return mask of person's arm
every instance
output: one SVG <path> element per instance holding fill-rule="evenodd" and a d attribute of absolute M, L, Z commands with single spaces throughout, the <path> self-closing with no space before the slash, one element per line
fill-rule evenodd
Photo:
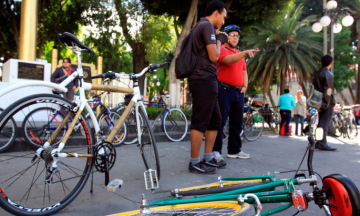
<path fill-rule="evenodd" d="M 281 95 L 278 101 L 278 106 L 282 106 L 280 105 L 281 103 Z"/>
<path fill-rule="evenodd" d="M 51 82 L 56 83 L 56 78 L 58 78 L 58 69 L 57 69 L 52 73 L 51 78 Z"/>
<path fill-rule="evenodd" d="M 239 53 L 238 53 L 231 55 L 226 56 L 223 60 L 223 63 L 229 65 L 237 62 L 241 60 L 248 55 L 250 56 L 248 57 L 253 57 L 255 53 L 259 52 L 260 51 L 257 47 L 256 49 L 246 50 Z"/>
<path fill-rule="evenodd" d="M 331 80 L 331 77 L 326 77 L 326 74 L 321 81 L 322 81 L 323 89 L 323 102 L 321 108 L 322 110 L 326 110 L 329 106 L 330 104 L 332 91 L 331 86 L 332 86 L 330 82 L 333 82 L 333 80 Z"/>
<path fill-rule="evenodd" d="M 216 44 L 208 44 L 206 47 L 210 61 L 213 62 L 214 62 L 218 61 L 219 55 L 220 57 L 220 52 L 221 46 L 222 44 L 220 40 L 216 40 Z"/>
<path fill-rule="evenodd" d="M 291 103 L 292 107 L 296 107 L 296 105 L 294 97 L 292 97 L 292 99 Z"/>
<path fill-rule="evenodd" d="M 243 61 L 243 87 L 245 87 L 241 89 L 241 93 L 245 93 L 247 91 L 248 87 L 248 77 L 246 65 L 245 60 L 241 60 Z"/>

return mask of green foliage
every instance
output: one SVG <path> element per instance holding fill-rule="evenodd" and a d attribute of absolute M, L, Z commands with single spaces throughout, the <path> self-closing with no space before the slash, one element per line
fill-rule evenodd
<path fill-rule="evenodd" d="M 286 8 L 288 4 L 292 0 L 250 0 L 234 0 L 231 5 L 228 11 L 228 17 L 226 18 L 225 25 L 230 24 L 237 24 L 242 28 L 246 28 L 258 23 L 267 22 L 269 23 L 273 21 L 273 19 L 282 9 Z M 173 1 L 155 0 L 140 0 L 144 3 L 144 7 L 148 10 L 150 14 L 157 15 L 162 15 L 166 14 L 172 16 L 179 17 L 179 23 L 184 24 L 187 15 L 191 4 L 192 0 Z M 198 19 L 204 16 L 205 6 L 213 0 L 199 0 L 198 7 Z"/>
<path fill-rule="evenodd" d="M 91 0 L 87 1 L 79 0 L 64 1 L 60 0 L 39 0 L 37 34 L 37 48 L 38 46 L 37 57 L 41 57 L 44 45 L 48 41 L 57 41 L 57 34 L 63 32 L 77 33 L 79 24 L 87 24 L 89 21 L 87 17 L 82 13 L 94 5 L 96 5 L 98 0 Z M 5 61 L 9 58 L 17 58 L 18 54 L 19 39 L 20 33 L 21 1 L 3 0 L 0 6 L 0 21 L 1 19 L 0 28 L 0 34 L 2 39 L 0 42 L 0 54 L 5 57 Z"/>
<path fill-rule="evenodd" d="M 275 79 L 279 85 L 280 83 L 281 93 L 285 87 L 285 78 L 287 73 L 291 70 L 296 72 L 300 78 L 304 81 L 311 79 L 311 74 L 319 68 L 318 61 L 322 55 L 322 44 L 313 39 L 317 37 L 321 37 L 322 34 L 314 33 L 309 24 L 315 17 L 310 17 L 300 21 L 301 11 L 302 7 L 291 6 L 283 21 L 279 23 L 261 24 L 253 27 L 252 32 L 244 38 L 247 46 L 253 48 L 258 47 L 261 51 L 247 62 L 247 67 L 250 81 L 257 81 L 258 85 L 261 85 L 264 93 L 268 92 L 271 85 L 274 84 Z"/>
<path fill-rule="evenodd" d="M 357 62 L 360 56 L 357 52 L 356 54 L 354 47 L 349 47 L 350 39 L 350 35 L 351 33 L 348 27 L 344 27 L 340 33 L 334 34 L 334 42 L 335 40 L 334 49 L 335 60 L 334 63 L 334 85 L 338 92 L 341 92 L 345 88 L 350 87 L 350 79 L 356 76 L 356 69 L 350 67 L 358 63 Z"/>

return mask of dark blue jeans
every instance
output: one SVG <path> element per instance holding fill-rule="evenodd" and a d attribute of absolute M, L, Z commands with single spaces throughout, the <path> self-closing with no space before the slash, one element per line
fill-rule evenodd
<path fill-rule="evenodd" d="M 321 110 L 323 111 L 319 112 L 319 122 L 317 127 L 319 128 L 323 128 L 324 132 L 323 140 L 321 140 L 316 142 L 316 146 L 323 147 L 328 147 L 327 140 L 328 129 L 329 123 L 330 122 L 333 111 L 334 105 L 329 105 L 329 107 L 325 110 Z"/>
<path fill-rule="evenodd" d="M 218 99 L 221 113 L 222 117 L 222 126 L 217 135 L 213 149 L 213 151 L 217 151 L 221 153 L 222 147 L 223 141 L 222 143 L 223 135 L 223 128 L 229 116 L 229 129 L 228 150 L 228 154 L 236 154 L 240 152 L 242 145 L 240 135 L 242 128 L 243 117 L 244 107 L 244 94 L 238 90 L 234 90 L 219 84 Z"/>
<path fill-rule="evenodd" d="M 285 133 L 289 133 L 289 126 L 291 119 L 291 112 L 286 111 L 282 110 L 280 110 L 281 118 L 281 122 L 280 126 L 282 127 L 285 122 Z"/>
<path fill-rule="evenodd" d="M 298 115 L 294 115 L 296 127 L 295 128 L 295 134 L 302 134 L 302 130 L 304 129 L 304 116 Z M 298 125 L 300 122 L 301 126 L 300 133 L 298 133 Z"/>

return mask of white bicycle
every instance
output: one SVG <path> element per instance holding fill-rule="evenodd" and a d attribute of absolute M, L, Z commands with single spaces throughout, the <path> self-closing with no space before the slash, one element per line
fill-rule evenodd
<path fill-rule="evenodd" d="M 109 184 L 109 173 L 116 160 L 116 151 L 112 143 L 117 133 L 121 128 L 130 111 L 134 106 L 137 119 L 141 117 L 144 121 L 142 125 L 137 123 L 138 146 L 147 171 L 153 175 L 152 180 L 157 182 L 160 177 L 160 164 L 155 139 L 142 102 L 139 101 L 141 97 L 138 82 L 138 77 L 164 66 L 169 63 L 150 65 L 138 74 L 123 75 L 111 72 L 96 76 L 92 78 L 105 78 L 114 79 L 118 77 L 132 80 L 134 84 L 133 88 L 126 88 L 85 83 L 83 79 L 83 71 L 81 61 L 81 50 L 94 54 L 92 50 L 79 42 L 75 36 L 69 33 L 58 34 L 59 43 L 68 46 L 72 46 L 72 50 L 77 56 L 78 67 L 76 71 L 63 81 L 60 85 L 41 81 L 24 82 L 10 86 L 0 92 L 0 96 L 19 88 L 31 86 L 46 86 L 60 91 L 67 92 L 66 86 L 71 80 L 79 79 L 80 100 L 77 104 L 55 94 L 39 94 L 26 97 L 17 101 L 4 110 L 0 116 L 0 133 L 10 119 L 21 119 L 34 109 L 41 107 L 58 110 L 65 109 L 68 114 L 62 118 L 57 118 L 58 126 L 40 148 L 34 150 L 29 148 L 19 149 L 12 152 L 0 153 L 0 206 L 7 211 L 15 215 L 48 215 L 56 213 L 72 202 L 82 190 L 90 176 L 95 172 L 105 173 L 105 185 Z M 106 140 L 102 140 L 102 134 L 97 120 L 85 97 L 85 90 L 104 90 L 112 92 L 127 93 L 133 94 L 131 101 L 121 117 L 116 123 Z M 89 113 L 94 131 L 82 113 L 84 107 Z M 51 121 L 50 115 L 36 117 L 35 121 Z M 77 131 L 73 130 L 78 121 L 82 124 Z M 60 133 L 65 125 L 69 128 L 64 134 Z M 61 142 L 57 141 L 58 136 L 61 136 Z M 71 116 L 74 121 L 69 121 Z M 57 145 L 53 145 L 55 141 Z"/>

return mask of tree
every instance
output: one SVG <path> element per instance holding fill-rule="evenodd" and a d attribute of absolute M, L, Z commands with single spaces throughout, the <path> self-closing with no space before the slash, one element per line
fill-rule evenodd
<path fill-rule="evenodd" d="M 67 1 L 57 0 L 48 1 L 46 0 L 39 0 L 38 20 L 37 31 L 38 32 L 37 43 L 38 48 L 36 57 L 41 59 L 43 48 L 46 41 L 55 41 L 58 33 L 67 31 L 68 32 L 76 33 L 78 30 L 78 24 L 87 24 L 87 19 L 82 16 L 83 12 L 87 10 L 92 4 L 96 4 L 97 0 L 86 1 L 78 0 Z M 5 62 L 10 58 L 17 58 L 19 45 L 20 33 L 21 1 L 12 0 L 3 0 L 0 6 L 0 52 L 3 57 Z"/>
<path fill-rule="evenodd" d="M 317 61 L 322 56 L 322 44 L 313 39 L 317 37 L 321 37 L 321 35 L 313 32 L 309 24 L 312 19 L 312 17 L 299 21 L 301 13 L 302 6 L 292 6 L 281 23 L 261 24 L 254 27 L 253 32 L 243 39 L 249 47 L 258 47 L 261 51 L 248 61 L 248 73 L 251 81 L 256 80 L 263 88 L 263 93 L 268 93 L 274 78 L 275 77 L 280 87 L 280 93 L 283 94 L 286 86 L 286 76 L 292 71 L 296 71 L 302 83 L 310 80 L 313 72 L 319 68 Z"/>
<path fill-rule="evenodd" d="M 348 27 L 344 27 L 341 32 L 334 35 L 334 42 L 335 40 L 334 49 L 334 53 L 335 57 L 334 62 L 334 85 L 337 90 L 340 94 L 340 95 L 347 104 L 350 104 L 346 99 L 341 93 L 345 88 L 349 88 L 351 83 L 351 79 L 356 78 L 356 70 L 353 66 L 357 63 L 358 59 L 360 56 L 359 54 L 355 52 L 354 48 L 349 46 L 350 36 L 351 32 Z M 352 89 L 349 89 L 352 97 L 352 102 L 355 103 L 355 98 L 352 94 Z"/>

